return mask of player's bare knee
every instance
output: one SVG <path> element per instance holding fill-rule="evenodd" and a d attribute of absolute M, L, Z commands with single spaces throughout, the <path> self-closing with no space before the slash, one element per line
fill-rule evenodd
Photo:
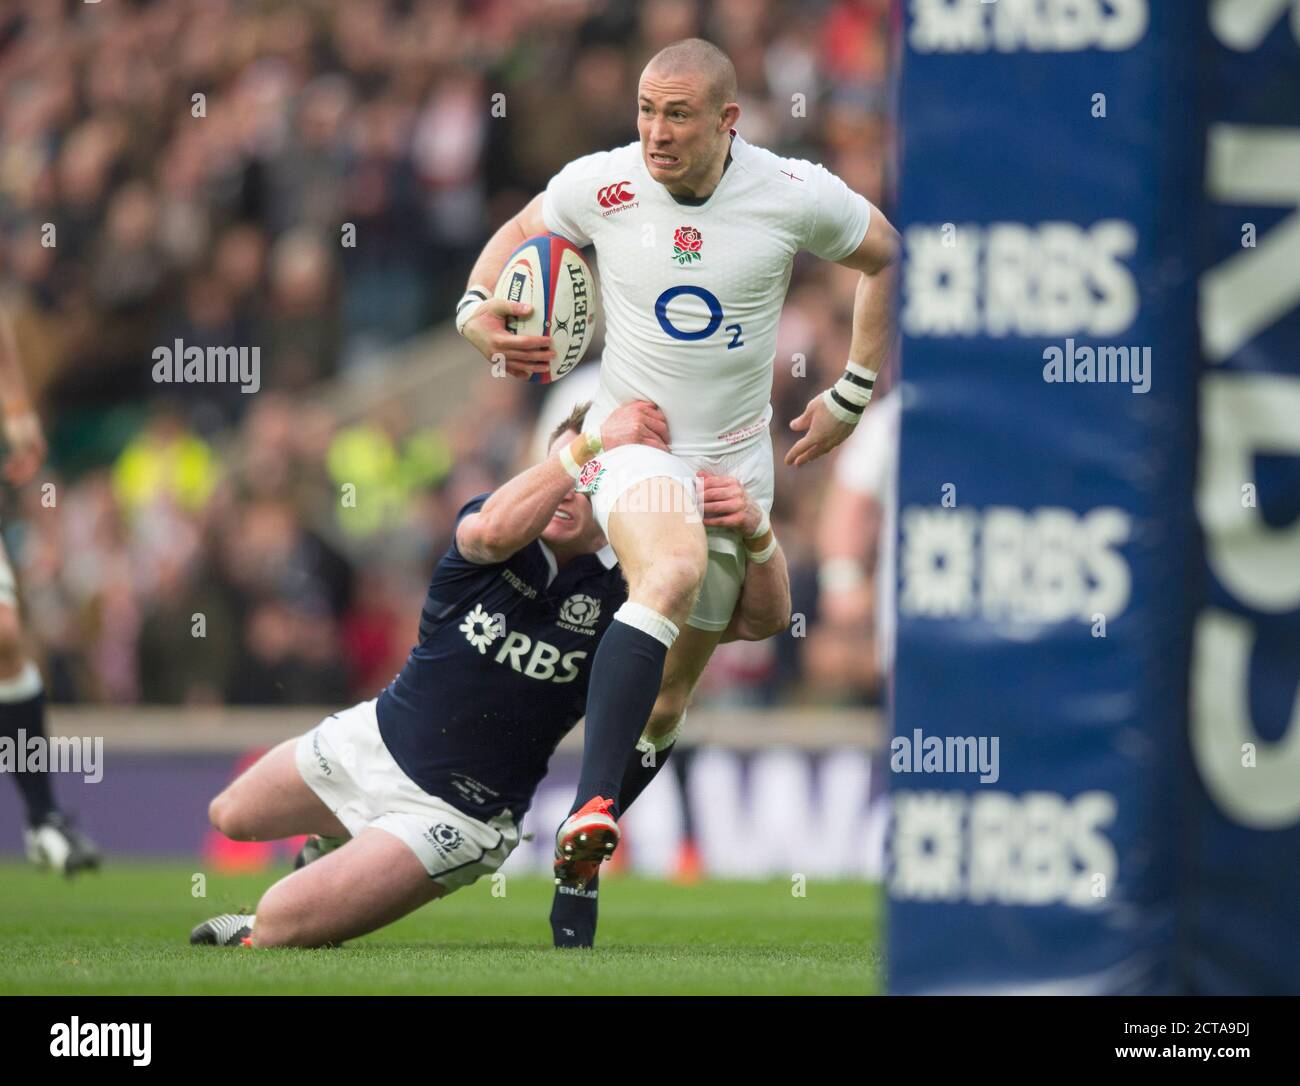
<path fill-rule="evenodd" d="M 304 944 L 299 941 L 300 934 L 288 919 L 263 906 L 259 906 L 257 912 L 252 935 L 254 947 L 265 948 L 300 946 Z"/>
<path fill-rule="evenodd" d="M 693 550 L 684 547 L 674 549 L 656 558 L 654 564 L 642 574 L 637 583 L 631 586 L 631 597 L 645 603 L 666 615 L 689 613 L 697 598 L 707 570 L 707 548 L 697 555 Z"/>
<path fill-rule="evenodd" d="M 253 927 L 253 944 L 257 947 L 297 946 L 302 934 L 301 913 L 293 907 L 292 902 L 277 883 L 266 892 L 256 907 L 256 917 Z"/>
<path fill-rule="evenodd" d="M 327 945 L 333 937 L 322 926 L 319 902 L 305 899 L 302 888 L 282 880 L 264 894 L 256 909 L 256 918 L 253 929 L 253 942 L 255 947 L 286 947 L 315 948 Z"/>
<path fill-rule="evenodd" d="M 251 827 L 243 816 L 242 806 L 230 789 L 226 789 L 210 802 L 208 812 L 210 824 L 225 836 L 233 840 L 242 841 L 252 839 Z"/>
<path fill-rule="evenodd" d="M 264 919 L 260 907 L 253 929 L 253 946 L 260 948 L 293 947 L 308 948 L 321 945 L 319 941 L 314 939 L 311 933 L 301 926 L 285 918 L 273 914 L 270 918 Z"/>
<path fill-rule="evenodd" d="M 223 792 L 212 799 L 209 804 L 208 811 L 208 819 L 211 826 L 220 832 L 224 832 L 223 822 L 224 810 L 224 801 L 225 793 Z"/>

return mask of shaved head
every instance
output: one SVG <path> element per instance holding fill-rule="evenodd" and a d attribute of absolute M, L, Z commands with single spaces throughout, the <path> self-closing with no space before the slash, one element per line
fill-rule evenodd
<path fill-rule="evenodd" d="M 725 105 L 736 100 L 737 80 L 733 63 L 723 51 L 704 39 L 691 38 L 674 42 L 661 50 L 646 64 L 645 73 L 664 78 L 680 78 L 703 77 L 709 104 L 720 109 Z"/>
<path fill-rule="evenodd" d="M 740 116 L 735 69 L 728 57 L 714 45 L 697 37 L 672 43 L 653 56 L 642 73 L 637 90 L 638 127 L 644 163 L 652 179 L 665 186 L 673 197 L 703 198 L 715 188 L 726 168 L 733 130 Z"/>

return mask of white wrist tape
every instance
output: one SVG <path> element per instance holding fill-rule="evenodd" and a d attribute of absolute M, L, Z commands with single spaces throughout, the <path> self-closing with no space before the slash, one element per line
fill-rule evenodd
<path fill-rule="evenodd" d="M 756 530 L 746 538 L 753 539 L 760 538 L 770 530 L 771 526 L 769 514 L 767 511 L 760 508 L 761 516 L 760 522 Z"/>
<path fill-rule="evenodd" d="M 455 325 L 457 333 L 463 335 L 464 326 L 477 310 L 479 305 L 491 298 L 491 293 L 484 287 L 472 284 L 458 302 L 455 311 Z"/>
<path fill-rule="evenodd" d="M 778 546 L 778 543 L 774 534 L 769 542 L 761 551 L 745 550 L 749 560 L 758 564 L 764 564 L 771 559 Z"/>
<path fill-rule="evenodd" d="M 581 471 L 584 464 L 603 451 L 603 442 L 598 432 L 580 434 L 580 438 L 576 438 L 567 445 L 561 448 L 559 455 L 561 463 L 569 475 L 576 480 L 580 477 Z M 581 462 L 573 455 L 572 446 L 580 439 L 586 442 L 586 451 Z"/>
<path fill-rule="evenodd" d="M 561 448 L 559 455 L 561 463 L 568 474 L 575 480 L 579 479 L 581 472 L 581 467 L 573 456 L 569 444 Z"/>
<path fill-rule="evenodd" d="M 870 400 L 878 372 L 848 360 L 845 372 L 833 387 L 823 394 L 824 400 L 834 416 L 841 421 L 855 426 Z"/>

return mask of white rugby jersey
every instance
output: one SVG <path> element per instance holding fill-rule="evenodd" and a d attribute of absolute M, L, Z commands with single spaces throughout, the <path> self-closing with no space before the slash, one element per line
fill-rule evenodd
<path fill-rule="evenodd" d="M 618 405 L 640 398 L 657 403 L 668 419 L 674 454 L 708 457 L 752 443 L 768 425 L 777 328 L 795 254 L 803 249 L 829 261 L 844 259 L 860 245 L 867 231 L 872 205 L 821 165 L 781 157 L 745 142 L 733 133 L 732 160 L 711 196 L 699 207 L 677 203 L 646 171 L 639 142 L 574 160 L 551 179 L 543 199 L 546 228 L 581 246 L 595 244 L 607 328 L 598 395 L 588 419 L 594 428 Z"/>

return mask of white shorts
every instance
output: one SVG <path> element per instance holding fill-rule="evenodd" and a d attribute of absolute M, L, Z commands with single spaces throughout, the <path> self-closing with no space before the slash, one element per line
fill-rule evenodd
<path fill-rule="evenodd" d="M 403 841 L 419 859 L 431 878 L 452 892 L 496 870 L 519 843 L 520 831 L 508 814 L 500 814 L 485 824 L 421 789 L 395 762 L 379 734 L 374 698 L 330 716 L 298 739 L 295 762 L 304 781 L 354 837 L 365 827 L 379 828 Z"/>
<path fill-rule="evenodd" d="M 577 489 L 589 495 L 595 516 L 603 532 L 608 533 L 608 518 L 618 499 L 633 486 L 649 477 L 667 477 L 679 480 L 687 493 L 681 511 L 698 521 L 701 515 L 695 497 L 695 472 L 701 469 L 738 478 L 748 493 L 764 510 L 770 512 L 774 496 L 773 454 L 770 433 L 765 429 L 756 441 L 746 447 L 716 456 L 680 456 L 647 446 L 636 445 L 620 446 L 589 461 Z M 733 530 L 708 527 L 709 565 L 699 597 L 687 624 L 706 631 L 721 631 L 727 627 L 741 592 L 747 560 L 739 534 Z M 672 498 L 666 494 L 661 507 L 673 509 Z"/>

